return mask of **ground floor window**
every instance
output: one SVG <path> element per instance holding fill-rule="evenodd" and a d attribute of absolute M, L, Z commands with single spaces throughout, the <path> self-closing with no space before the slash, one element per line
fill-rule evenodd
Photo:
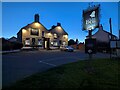
<path fill-rule="evenodd" d="M 55 41 L 53 45 L 55 46 L 58 46 L 58 43 L 56 42 Z"/>
<path fill-rule="evenodd" d="M 53 45 L 53 42 L 51 42 L 51 45 Z"/>
<path fill-rule="evenodd" d="M 41 45 L 42 46 L 43 41 L 40 39 L 38 39 L 38 45 Z"/>
<path fill-rule="evenodd" d="M 25 43 L 25 45 L 30 45 L 30 38 L 26 38 Z"/>
<path fill-rule="evenodd" d="M 66 45 L 66 42 L 63 42 L 63 45 Z"/>

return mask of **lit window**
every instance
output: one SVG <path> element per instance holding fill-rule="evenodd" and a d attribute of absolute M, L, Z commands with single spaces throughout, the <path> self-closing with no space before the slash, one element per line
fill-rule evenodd
<path fill-rule="evenodd" d="M 63 45 L 66 45 L 66 42 L 63 42 Z"/>
<path fill-rule="evenodd" d="M 39 30 L 37 29 L 31 29 L 31 35 L 35 35 L 39 36 Z"/>
<path fill-rule="evenodd" d="M 54 46 L 57 46 L 59 44 L 56 42 L 54 42 Z"/>
<path fill-rule="evenodd" d="M 42 45 L 42 40 L 40 39 L 38 39 L 38 45 Z"/>
<path fill-rule="evenodd" d="M 57 34 L 54 34 L 54 38 L 57 38 Z"/>
<path fill-rule="evenodd" d="M 25 43 L 25 45 L 30 45 L 30 39 L 28 38 L 26 38 Z"/>
<path fill-rule="evenodd" d="M 63 35 L 63 38 L 66 39 L 69 37 L 67 35 Z"/>
<path fill-rule="evenodd" d="M 51 45 L 53 45 L 53 42 L 51 42 Z"/>

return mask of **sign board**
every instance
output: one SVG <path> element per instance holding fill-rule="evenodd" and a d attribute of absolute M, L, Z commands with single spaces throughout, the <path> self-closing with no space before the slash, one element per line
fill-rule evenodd
<path fill-rule="evenodd" d="M 96 39 L 91 38 L 89 39 L 85 39 L 85 53 L 91 54 L 95 54 L 96 52 Z"/>
<path fill-rule="evenodd" d="M 91 8 L 91 6 L 89 9 L 85 10 L 83 10 L 83 30 L 92 30 L 99 27 L 99 7 L 100 5 L 96 6 L 95 6 Z"/>

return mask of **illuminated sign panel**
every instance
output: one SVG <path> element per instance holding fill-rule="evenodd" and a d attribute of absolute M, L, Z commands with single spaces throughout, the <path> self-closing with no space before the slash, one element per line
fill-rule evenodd
<path fill-rule="evenodd" d="M 91 9 L 86 10 L 84 11 L 83 9 L 83 30 L 92 30 L 96 28 L 98 28 L 99 24 L 99 6 L 96 6 Z"/>

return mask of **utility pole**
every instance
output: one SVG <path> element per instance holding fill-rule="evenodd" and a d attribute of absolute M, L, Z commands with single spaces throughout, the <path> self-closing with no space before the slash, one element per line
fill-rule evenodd
<path fill-rule="evenodd" d="M 110 27 L 111 38 L 110 38 L 112 41 L 112 22 L 111 24 L 112 21 L 110 17 L 109 21 Z"/>
<path fill-rule="evenodd" d="M 120 39 L 120 28 L 119 30 L 119 41 Z"/>
<path fill-rule="evenodd" d="M 111 43 L 112 37 L 112 29 L 111 18 L 109 20 L 110 28 L 110 32 L 111 34 L 110 37 L 111 35 L 110 40 Z M 109 43 L 110 47 L 110 60 L 112 58 L 111 53 L 112 55 L 112 51 L 110 43 Z"/>

